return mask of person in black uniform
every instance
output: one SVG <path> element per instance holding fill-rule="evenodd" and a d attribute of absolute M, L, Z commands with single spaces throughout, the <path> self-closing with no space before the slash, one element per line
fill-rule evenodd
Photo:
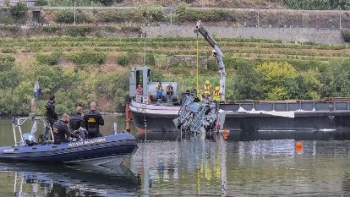
<path fill-rule="evenodd" d="M 88 132 L 88 138 L 90 138 L 101 137 L 102 135 L 99 130 L 99 126 L 101 125 L 102 127 L 104 124 L 104 120 L 101 115 L 96 109 L 96 104 L 95 102 L 91 102 L 90 106 L 90 110 L 84 117 L 85 126 Z"/>
<path fill-rule="evenodd" d="M 87 130 L 85 128 L 84 124 L 84 120 L 82 114 L 83 111 L 82 106 L 78 105 L 76 109 L 76 113 L 71 116 L 70 121 L 70 127 L 73 133 L 80 136 L 83 139 L 85 139 L 87 135 Z"/>
<path fill-rule="evenodd" d="M 85 127 L 84 124 L 84 120 L 82 116 L 82 111 L 83 111 L 81 106 L 79 104 L 76 109 L 76 113 L 71 116 L 70 121 L 70 127 L 72 131 L 78 130 L 81 127 Z"/>
<path fill-rule="evenodd" d="M 51 95 L 48 101 L 45 106 L 46 110 L 46 117 L 50 124 L 53 129 L 54 122 L 58 120 L 58 117 L 55 111 L 55 95 Z"/>
<path fill-rule="evenodd" d="M 61 118 L 61 119 L 55 122 L 53 127 L 54 143 L 55 144 L 59 144 L 63 142 L 67 142 L 69 141 L 69 137 L 80 139 L 80 136 L 73 134 L 72 134 L 67 125 L 68 121 L 69 123 L 69 118 L 70 118 L 68 114 L 64 113 Z"/>

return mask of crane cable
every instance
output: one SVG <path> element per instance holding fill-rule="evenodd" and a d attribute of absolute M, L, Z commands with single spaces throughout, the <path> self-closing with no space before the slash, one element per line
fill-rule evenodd
<path fill-rule="evenodd" d="M 199 45 L 198 30 L 197 32 L 197 47 L 196 62 L 196 94 L 198 95 L 195 95 L 199 97 L 200 92 L 199 89 Z"/>

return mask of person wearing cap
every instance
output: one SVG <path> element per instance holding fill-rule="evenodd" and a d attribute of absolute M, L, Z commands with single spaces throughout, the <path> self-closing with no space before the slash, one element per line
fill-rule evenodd
<path fill-rule="evenodd" d="M 204 98 L 207 98 L 211 96 L 211 86 L 209 81 L 208 80 L 205 82 L 204 89 Z"/>
<path fill-rule="evenodd" d="M 213 92 L 213 101 L 216 102 L 220 102 L 220 90 L 219 86 L 216 86 L 214 91 Z"/>
<path fill-rule="evenodd" d="M 50 125 L 52 128 L 54 124 L 58 119 L 58 117 L 55 111 L 55 95 L 51 95 L 48 101 L 45 106 L 46 110 L 46 114 L 45 114 L 47 119 L 50 124 Z"/>

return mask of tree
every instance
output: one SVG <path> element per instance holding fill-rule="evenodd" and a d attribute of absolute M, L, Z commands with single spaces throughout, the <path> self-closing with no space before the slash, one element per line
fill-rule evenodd
<path fill-rule="evenodd" d="M 255 99 L 263 99 L 264 94 L 263 96 L 261 89 L 259 88 L 260 82 L 261 84 L 260 78 L 257 73 L 254 66 L 249 64 L 243 65 L 239 64 L 241 65 L 237 65 L 237 70 L 236 68 L 237 76 L 234 85 L 234 89 L 236 93 L 237 97 L 238 100 Z"/>
<path fill-rule="evenodd" d="M 112 0 L 99 0 L 102 5 L 107 6 L 111 6 L 112 5 L 114 1 Z"/>
<path fill-rule="evenodd" d="M 35 3 L 36 6 L 44 6 L 48 5 L 48 1 L 46 0 L 37 0 Z"/>
<path fill-rule="evenodd" d="M 290 64 L 286 62 L 265 62 L 260 65 L 255 69 L 257 73 L 261 76 L 261 89 L 266 97 L 270 99 L 276 100 L 291 99 L 297 90 L 297 84 L 295 80 L 297 73 L 296 69 Z"/>
<path fill-rule="evenodd" d="M 298 85 L 298 92 L 296 96 L 296 98 L 301 99 L 320 99 L 321 97 L 320 92 L 323 86 L 323 85 L 319 79 L 320 77 L 320 73 L 316 70 L 311 69 L 306 72 L 301 73 L 296 77 L 296 81 Z"/>
<path fill-rule="evenodd" d="M 22 3 L 17 3 L 16 5 L 12 6 L 10 10 L 11 16 L 18 20 L 19 19 L 20 19 L 24 18 L 27 14 L 27 9 L 28 9 L 26 4 Z"/>
<path fill-rule="evenodd" d="M 324 85 L 324 87 L 322 90 L 322 96 L 325 97 L 345 97 L 350 95 L 350 59 L 346 59 L 346 60 L 338 62 L 334 62 L 332 65 L 328 67 L 323 75 L 322 81 Z"/>

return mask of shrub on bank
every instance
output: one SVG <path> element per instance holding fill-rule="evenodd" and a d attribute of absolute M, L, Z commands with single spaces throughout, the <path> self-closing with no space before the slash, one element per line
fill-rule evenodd
<path fill-rule="evenodd" d="M 147 7 L 139 8 L 142 14 L 142 19 L 147 20 L 144 22 L 161 22 L 165 21 L 166 18 L 164 12 L 163 13 L 163 8 L 160 6 L 149 6 Z"/>
<path fill-rule="evenodd" d="M 65 34 L 69 36 L 75 37 L 82 36 L 80 37 L 84 37 L 88 34 L 91 33 L 94 29 L 94 27 L 92 26 L 70 26 L 65 29 Z"/>
<path fill-rule="evenodd" d="M 130 57 L 127 55 L 125 54 L 117 58 L 117 63 L 120 65 L 124 66 L 124 67 L 129 65 L 130 61 Z"/>
<path fill-rule="evenodd" d="M 98 22 L 113 23 L 134 22 L 138 23 L 137 22 L 141 23 L 146 22 L 163 22 L 167 19 L 163 11 L 163 8 L 159 6 L 148 6 L 144 7 L 139 7 L 135 9 L 134 8 L 125 10 L 115 9 L 117 10 L 99 11 L 98 13 L 96 21 Z"/>
<path fill-rule="evenodd" d="M 141 27 L 126 26 L 123 26 L 122 28 L 121 26 L 121 30 L 127 33 L 130 32 L 130 33 L 134 32 L 137 33 L 141 33 L 142 31 Z"/>
<path fill-rule="evenodd" d="M 54 17 L 54 21 L 58 23 L 65 23 L 70 24 L 74 23 L 74 12 L 71 10 L 64 10 L 56 12 L 56 13 Z M 92 21 L 87 14 L 78 9 L 75 14 L 75 22 L 78 23 L 91 23 Z"/>
<path fill-rule="evenodd" d="M 7 25 L 5 26 L 0 26 L 0 30 L 3 31 L 8 32 L 12 35 L 16 35 L 20 33 L 21 31 L 20 27 L 19 26 Z"/>
<path fill-rule="evenodd" d="M 135 11 L 137 10 L 130 10 L 126 11 L 120 10 L 110 10 L 103 12 L 99 12 L 99 14 L 97 17 L 97 22 L 104 22 L 108 23 L 112 22 L 117 23 L 128 22 L 132 21 L 135 17 Z"/>
<path fill-rule="evenodd" d="M 350 42 L 350 31 L 347 29 L 343 29 L 342 31 L 341 29 L 341 34 L 343 38 L 344 42 Z"/>
<path fill-rule="evenodd" d="M 17 20 L 20 20 L 26 18 L 27 14 L 27 9 L 28 9 L 26 4 L 19 2 L 21 3 L 18 3 L 10 8 L 10 12 L 12 17 Z"/>
<path fill-rule="evenodd" d="M 0 8 L 0 24 L 14 24 L 14 21 L 10 14 L 10 9 L 8 8 Z"/>
<path fill-rule="evenodd" d="M 179 4 L 179 5 L 176 9 L 176 13 L 177 17 L 176 18 L 178 22 L 195 22 L 199 20 L 203 21 L 204 22 L 212 22 L 219 21 L 236 22 L 236 18 L 233 13 L 233 11 L 229 11 L 218 9 L 202 10 L 188 9 L 188 5 L 186 4 Z"/>
<path fill-rule="evenodd" d="M 61 33 L 61 28 L 58 26 L 43 26 L 42 29 L 44 33 L 53 34 Z"/>
<path fill-rule="evenodd" d="M 9 55 L 1 55 L 0 58 L 0 71 L 7 71 L 9 70 L 14 66 L 15 58 Z"/>
<path fill-rule="evenodd" d="M 106 53 L 98 52 L 83 51 L 81 52 L 71 53 L 69 54 L 69 58 L 76 64 L 81 65 L 85 64 L 100 65 L 105 61 L 107 55 Z"/>
<path fill-rule="evenodd" d="M 46 0 L 36 0 L 35 5 L 36 6 L 44 6 L 48 5 L 48 1 Z"/>
<path fill-rule="evenodd" d="M 39 63 L 49 65 L 57 65 L 59 62 L 59 58 L 61 57 L 61 53 L 59 52 L 55 52 L 51 54 L 37 54 L 37 57 L 36 58 Z"/>

